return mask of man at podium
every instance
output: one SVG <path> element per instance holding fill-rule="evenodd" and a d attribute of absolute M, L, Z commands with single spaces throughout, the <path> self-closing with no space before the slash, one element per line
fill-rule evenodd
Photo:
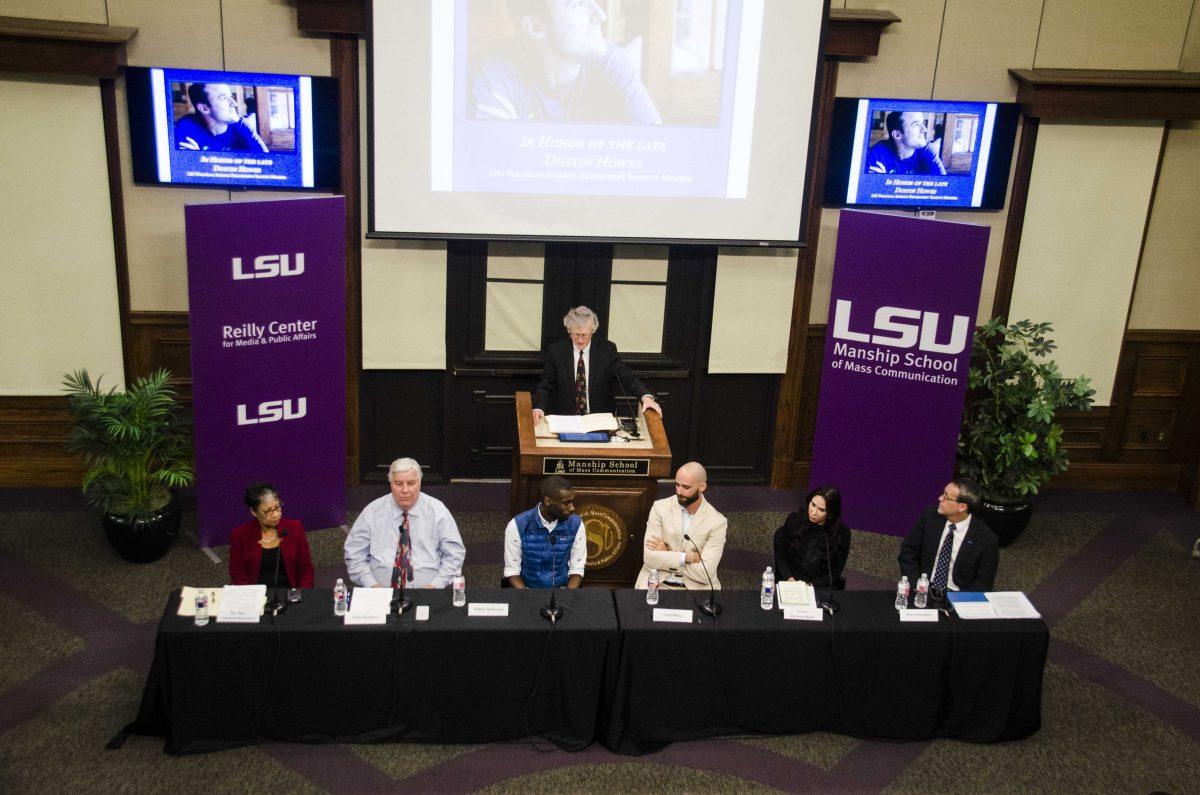
<path fill-rule="evenodd" d="M 542 377 L 532 396 L 534 423 L 540 422 L 546 414 L 565 415 L 579 415 L 601 412 L 614 412 L 613 378 L 619 379 L 625 394 L 640 396 L 642 409 L 661 413 L 660 407 L 642 383 L 622 361 L 615 345 L 610 341 L 592 339 L 599 326 L 599 320 L 593 311 L 584 305 L 571 309 L 562 320 L 570 338 L 550 344 L 545 351 Z"/>

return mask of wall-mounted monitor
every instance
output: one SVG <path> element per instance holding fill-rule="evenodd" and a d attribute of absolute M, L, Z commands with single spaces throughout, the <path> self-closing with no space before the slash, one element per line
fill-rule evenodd
<path fill-rule="evenodd" d="M 338 112 L 336 80 L 326 77 L 172 68 L 129 67 L 126 74 L 134 182 L 138 183 L 254 189 L 337 190 L 339 179 Z"/>
<path fill-rule="evenodd" d="M 369 196 L 370 237 L 405 237 L 727 243 L 747 245 L 798 245 L 801 235 L 813 113 L 827 0 L 667 0 L 546 2 L 542 0 L 376 0 L 371 4 Z"/>
<path fill-rule="evenodd" d="M 941 101 L 876 98 L 840 98 L 835 101 L 825 187 L 826 206 L 864 206 L 936 209 L 1003 209 L 1020 107 L 1011 103 Z"/>

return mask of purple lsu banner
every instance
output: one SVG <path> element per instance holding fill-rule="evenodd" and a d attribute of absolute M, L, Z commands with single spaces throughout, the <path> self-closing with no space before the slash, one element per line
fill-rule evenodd
<path fill-rule="evenodd" d="M 841 490 L 843 519 L 852 528 L 896 535 L 906 534 L 924 508 L 933 505 L 953 473 L 957 440 L 968 377 L 973 332 L 990 230 L 986 227 L 864 212 L 841 212 L 814 443 L 810 485 L 833 484 Z"/>
<path fill-rule="evenodd" d="M 343 524 L 345 513 L 345 206 L 343 197 L 186 206 L 185 211 L 188 269 L 198 515 L 201 547 L 227 544 L 232 527 L 252 519 L 242 499 L 248 484 L 265 480 L 278 488 L 285 516 L 300 520 L 308 529 Z"/>

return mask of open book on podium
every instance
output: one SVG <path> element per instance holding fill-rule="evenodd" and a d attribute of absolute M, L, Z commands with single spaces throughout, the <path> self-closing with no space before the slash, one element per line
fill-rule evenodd
<path fill-rule="evenodd" d="M 586 434 L 590 433 L 614 431 L 619 428 L 619 424 L 613 413 L 594 413 L 585 415 L 547 415 L 546 420 L 550 433 L 557 435 L 568 434 Z"/>

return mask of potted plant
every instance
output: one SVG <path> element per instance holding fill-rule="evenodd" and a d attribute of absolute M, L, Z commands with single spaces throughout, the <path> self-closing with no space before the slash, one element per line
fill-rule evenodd
<path fill-rule="evenodd" d="M 81 487 L 90 505 L 103 513 L 103 526 L 108 540 L 121 557 L 132 562 L 151 562 L 165 555 L 180 530 L 180 506 L 174 490 L 194 483 L 189 427 L 166 369 L 161 369 L 149 376 L 137 380 L 122 393 L 115 388 L 102 391 L 99 378 L 94 384 L 85 369 L 66 374 L 63 381 L 75 427 L 65 446 L 71 451 L 81 453 L 87 465 Z"/>
<path fill-rule="evenodd" d="M 1063 428 L 1054 419 L 1059 410 L 1087 411 L 1092 405 L 1094 392 L 1087 377 L 1064 378 L 1053 360 L 1046 358 L 1057 347 L 1047 335 L 1053 330 L 1051 324 L 1022 320 L 1007 326 L 999 317 L 978 328 L 973 340 L 967 395 L 958 442 L 959 471 L 981 483 L 983 494 L 982 517 L 997 534 L 1003 547 L 1014 540 L 1023 531 L 1032 515 L 1032 498 L 1051 476 L 1066 470 L 1070 460 L 1062 444 Z"/>

